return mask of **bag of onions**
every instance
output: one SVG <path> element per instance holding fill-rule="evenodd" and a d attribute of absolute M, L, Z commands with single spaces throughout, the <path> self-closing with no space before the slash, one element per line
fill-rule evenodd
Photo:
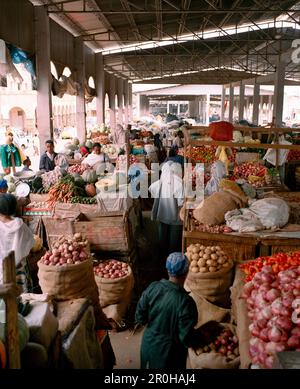
<path fill-rule="evenodd" d="M 126 263 L 113 259 L 101 262 L 96 266 L 94 268 L 95 279 L 99 293 L 100 304 L 107 317 L 114 320 L 115 322 L 120 323 L 125 315 L 127 308 L 130 303 L 132 295 L 132 291 L 134 286 L 134 279 L 131 267 Z"/>
<path fill-rule="evenodd" d="M 190 268 L 185 283 L 185 289 L 195 294 L 203 297 L 210 302 L 227 308 L 230 304 L 230 294 L 229 289 L 233 280 L 233 261 L 228 258 L 222 249 L 218 246 L 211 246 L 207 247 L 197 243 L 189 246 L 186 253 L 190 261 Z"/>
<path fill-rule="evenodd" d="M 220 323 L 219 326 L 224 328 L 215 340 L 208 344 L 195 350 L 189 347 L 188 353 L 190 364 L 192 369 L 238 369 L 240 364 L 238 340 L 235 327 L 233 325 Z"/>
<path fill-rule="evenodd" d="M 84 239 L 81 234 L 77 233 L 72 237 L 61 237 L 53 243 L 53 250 L 47 252 L 38 263 L 38 275 L 39 283 L 43 293 L 47 293 L 51 297 L 56 300 L 61 301 L 83 298 L 90 299 L 94 307 L 95 317 L 97 326 L 107 326 L 107 321 L 100 307 L 98 290 L 94 278 L 92 261 L 90 257 L 88 241 Z"/>

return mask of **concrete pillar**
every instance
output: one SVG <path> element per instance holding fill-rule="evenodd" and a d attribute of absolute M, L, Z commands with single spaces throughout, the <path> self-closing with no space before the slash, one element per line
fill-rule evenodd
<path fill-rule="evenodd" d="M 233 118 L 234 102 L 234 88 L 232 84 L 230 84 L 229 93 L 229 116 L 228 121 L 232 123 L 233 122 Z"/>
<path fill-rule="evenodd" d="M 272 105 L 273 97 L 274 96 L 270 95 L 268 97 L 268 121 L 269 123 L 272 122 Z"/>
<path fill-rule="evenodd" d="M 260 85 L 256 83 L 254 84 L 253 97 L 253 111 L 252 120 L 253 124 L 258 125 L 259 119 L 259 107 L 260 95 L 259 97 L 260 89 Z"/>
<path fill-rule="evenodd" d="M 51 59 L 50 54 L 50 33 L 49 18 L 46 10 L 44 6 L 34 6 L 35 18 L 35 42 L 36 60 L 37 82 L 37 96 L 36 123 L 39 134 L 40 148 L 40 153 L 42 153 L 45 147 L 46 140 L 53 139 L 53 129 L 52 106 L 52 102 L 51 89 L 52 79 L 50 67 L 50 63 Z"/>
<path fill-rule="evenodd" d="M 79 85 L 79 89 L 78 93 L 76 97 L 76 120 L 77 136 L 80 142 L 84 142 L 86 138 L 86 115 L 85 92 L 85 70 L 84 55 L 84 51 L 83 38 L 78 36 L 75 40 L 75 60 L 76 80 Z"/>
<path fill-rule="evenodd" d="M 239 90 L 239 120 L 245 119 L 244 118 L 244 114 L 245 96 L 245 84 L 244 86 L 241 80 Z"/>
<path fill-rule="evenodd" d="M 116 80 L 114 76 L 114 75 L 111 74 L 109 80 L 109 101 L 110 123 L 110 127 L 112 131 L 113 135 L 116 127 L 116 116 L 115 112 L 116 108 L 115 104 L 116 84 Z"/>
<path fill-rule="evenodd" d="M 123 111 L 124 103 L 124 96 L 123 98 L 124 91 L 123 84 L 123 80 L 122 78 L 118 78 L 117 81 L 117 87 L 118 105 L 118 124 L 119 124 L 123 125 L 124 123 Z"/>
<path fill-rule="evenodd" d="M 274 82 L 274 101 L 273 116 L 275 119 L 275 123 L 274 123 L 276 127 L 280 127 L 282 126 L 283 114 L 284 94 L 285 74 L 285 66 L 286 66 L 284 62 L 279 60 L 277 63 Z"/>
<path fill-rule="evenodd" d="M 105 77 L 103 59 L 102 53 L 97 53 L 95 54 L 96 66 L 96 90 L 97 94 L 96 101 L 96 107 L 97 123 L 100 124 L 104 123 L 105 100 Z"/>
<path fill-rule="evenodd" d="M 194 103 L 194 115 L 192 116 L 195 116 L 196 120 L 199 118 L 199 114 L 200 110 L 199 112 L 200 97 L 198 95 L 196 98 L 195 96 Z"/>
<path fill-rule="evenodd" d="M 225 101 L 226 89 L 224 85 L 222 87 L 221 104 L 221 120 L 224 120 L 225 108 Z"/>
<path fill-rule="evenodd" d="M 140 117 L 147 115 L 149 111 L 149 101 L 146 95 L 139 94 L 141 95 L 139 95 L 140 113 Z"/>
<path fill-rule="evenodd" d="M 206 97 L 206 124 L 208 127 L 209 123 L 210 109 L 210 94 L 207 94 Z"/>
<path fill-rule="evenodd" d="M 124 98 L 124 122 L 125 126 L 127 126 L 129 122 L 129 87 L 128 80 L 124 80 L 123 82 Z"/>
<path fill-rule="evenodd" d="M 128 83 L 128 116 L 129 122 L 131 122 L 133 118 L 133 114 L 132 99 L 132 83 L 130 83 L 132 82 Z"/>

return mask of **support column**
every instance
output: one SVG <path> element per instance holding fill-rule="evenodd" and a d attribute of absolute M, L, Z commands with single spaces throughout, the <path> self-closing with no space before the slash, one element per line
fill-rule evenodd
<path fill-rule="evenodd" d="M 234 102 L 234 87 L 231 83 L 230 85 L 229 92 L 229 122 L 233 123 L 233 118 Z"/>
<path fill-rule="evenodd" d="M 275 123 L 274 123 L 276 127 L 281 127 L 282 125 L 283 113 L 284 95 L 285 73 L 285 63 L 282 61 L 278 61 L 276 69 L 275 77 L 274 82 L 274 99 L 273 118 L 275 118 Z"/>
<path fill-rule="evenodd" d="M 132 82 L 128 83 L 128 116 L 129 122 L 131 122 L 133 118 L 133 114 L 132 99 L 132 83 L 130 83 Z"/>
<path fill-rule="evenodd" d="M 75 40 L 75 60 L 76 80 L 79 85 L 79 89 L 78 93 L 76 97 L 76 120 L 77 136 L 80 142 L 84 142 L 86 138 L 86 116 L 85 93 L 85 70 L 84 55 L 84 51 L 83 38 L 78 36 Z"/>
<path fill-rule="evenodd" d="M 260 89 L 260 85 L 256 83 L 254 84 L 253 97 L 253 111 L 252 120 L 253 124 L 258 125 L 259 119 L 259 107 L 260 95 L 259 97 Z"/>
<path fill-rule="evenodd" d="M 222 122 L 224 120 L 225 108 L 225 101 L 226 89 L 224 85 L 222 87 L 221 104 L 221 118 Z"/>
<path fill-rule="evenodd" d="M 96 53 L 95 55 L 96 67 L 96 90 L 97 94 L 96 101 L 96 107 L 97 123 L 100 125 L 104 123 L 105 100 L 105 77 L 103 59 L 102 53 Z"/>
<path fill-rule="evenodd" d="M 239 120 L 240 120 L 244 119 L 244 115 L 245 91 L 245 84 L 244 86 L 241 80 L 239 90 Z"/>
<path fill-rule="evenodd" d="M 109 108 L 110 116 L 110 127 L 112 131 L 112 134 L 114 134 L 116 126 L 116 117 L 115 112 L 116 108 L 115 104 L 116 84 L 116 80 L 114 76 L 115 75 L 110 75 L 109 84 Z"/>
<path fill-rule="evenodd" d="M 129 91 L 128 80 L 124 80 L 123 82 L 124 96 L 124 111 L 125 109 L 124 116 L 124 123 L 127 128 L 129 121 Z"/>
<path fill-rule="evenodd" d="M 195 115 L 195 100 L 191 100 L 190 102 L 189 100 L 189 115 L 190 117 L 194 117 Z"/>
<path fill-rule="evenodd" d="M 210 108 L 209 110 L 210 106 L 210 94 L 207 94 L 206 97 L 206 125 L 209 125 L 209 114 Z"/>
<path fill-rule="evenodd" d="M 122 78 L 118 78 L 117 81 L 117 87 L 118 105 L 118 124 L 121 124 L 123 127 L 124 122 L 123 111 L 124 103 L 124 99 L 123 95 L 124 91 L 123 84 L 123 80 Z"/>
<path fill-rule="evenodd" d="M 42 153 L 45 147 L 45 142 L 49 139 L 53 139 L 53 128 L 52 105 L 52 100 L 51 89 L 52 79 L 50 65 L 51 58 L 50 55 L 50 33 L 49 18 L 46 10 L 44 6 L 34 6 L 35 18 L 35 38 L 36 60 L 37 82 L 37 97 L 36 120 L 36 125 L 39 133 L 40 153 Z"/>
<path fill-rule="evenodd" d="M 149 103 L 148 99 L 146 95 L 139 95 L 140 103 L 140 117 L 147 115 L 148 109 L 149 111 Z"/>
<path fill-rule="evenodd" d="M 272 103 L 273 97 L 274 96 L 270 95 L 268 97 L 268 121 L 269 123 L 272 122 Z"/>

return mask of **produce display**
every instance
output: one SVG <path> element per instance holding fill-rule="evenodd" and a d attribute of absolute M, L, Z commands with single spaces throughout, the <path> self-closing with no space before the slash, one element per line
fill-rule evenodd
<path fill-rule="evenodd" d="M 50 172 L 45 173 L 41 176 L 42 178 L 42 185 L 45 192 L 48 192 L 51 187 L 55 184 L 63 177 L 63 173 L 61 168 L 57 166 L 56 166 L 53 171 L 48 171 Z"/>
<path fill-rule="evenodd" d="M 194 273 L 199 273 L 216 272 L 224 268 L 229 268 L 232 264 L 232 262 L 226 255 L 219 246 L 208 246 L 208 247 L 198 244 L 191 244 L 187 249 L 187 256 L 190 262 L 190 270 Z"/>
<path fill-rule="evenodd" d="M 233 231 L 231 228 L 226 225 L 219 225 L 213 226 L 201 224 L 195 219 L 194 220 L 194 230 L 202 232 L 213 233 L 229 233 Z"/>
<path fill-rule="evenodd" d="M 248 162 L 240 165 L 237 165 L 234 169 L 234 174 L 238 177 L 242 178 L 247 179 L 252 176 L 260 177 L 264 177 L 267 171 L 266 167 L 265 167 L 258 163 L 252 162 Z"/>
<path fill-rule="evenodd" d="M 117 160 L 116 165 L 117 170 L 125 170 L 127 165 L 127 156 L 125 155 L 119 155 Z M 133 155 L 130 155 L 129 161 L 130 165 L 135 164 L 133 163 L 138 163 L 138 159 Z"/>
<path fill-rule="evenodd" d="M 212 342 L 202 348 L 197 349 L 196 354 L 199 355 L 203 353 L 215 352 L 220 354 L 226 358 L 226 363 L 238 357 L 239 356 L 238 339 L 229 328 L 224 328 L 220 335 Z"/>
<path fill-rule="evenodd" d="M 90 258 L 89 249 L 89 242 L 79 233 L 75 233 L 74 236 L 69 238 L 62 236 L 55 242 L 54 242 L 52 251 L 47 251 L 41 259 L 41 263 L 51 266 L 65 266 L 74 264 L 78 264 Z"/>
<path fill-rule="evenodd" d="M 95 275 L 102 278 L 113 279 L 120 278 L 126 276 L 128 273 L 128 264 L 123 262 L 118 261 L 114 259 L 112 259 L 99 263 L 98 265 L 94 266 L 94 271 Z"/>
<path fill-rule="evenodd" d="M 246 275 L 245 282 L 250 282 L 257 273 L 262 271 L 265 266 L 271 266 L 273 273 L 277 274 L 282 271 L 290 269 L 294 267 L 300 266 L 300 251 L 296 251 L 291 253 L 279 253 L 272 256 L 264 257 L 260 257 L 252 261 L 250 261 L 244 264 L 240 265 L 240 267 Z"/>
<path fill-rule="evenodd" d="M 72 196 L 71 203 L 90 204 L 97 204 L 97 199 L 94 197 L 77 196 L 73 197 Z"/>
<path fill-rule="evenodd" d="M 76 186 L 75 178 L 69 175 L 67 175 L 60 180 L 55 184 L 53 185 L 49 191 L 49 196 L 48 203 L 50 206 L 54 206 L 55 202 L 59 202 L 66 203 L 70 202 L 72 198 L 79 195 L 79 196 L 84 195 L 84 190 L 81 186 Z"/>
<path fill-rule="evenodd" d="M 70 166 L 67 170 L 69 174 L 76 173 L 80 175 L 82 175 L 86 169 L 87 169 L 85 165 L 81 164 L 77 164 Z"/>
<path fill-rule="evenodd" d="M 186 156 L 187 158 L 191 158 L 194 162 L 203 163 L 212 163 L 219 159 L 216 155 L 217 147 L 218 146 L 201 146 L 189 147 Z M 230 162 L 234 162 L 236 157 L 237 150 L 236 149 L 232 149 L 232 155 L 228 155 L 228 159 Z M 184 151 L 180 149 L 178 154 L 183 155 L 184 155 Z"/>
<path fill-rule="evenodd" d="M 253 364 L 257 365 L 263 368 L 267 368 L 271 369 L 273 366 L 275 354 L 282 351 L 300 351 L 300 334 L 299 319 L 300 309 L 299 305 L 300 291 L 300 266 L 295 266 L 286 270 L 282 270 L 278 272 L 274 271 L 272 265 L 263 265 L 261 272 L 256 272 L 252 280 L 245 284 L 243 290 L 241 297 L 246 299 L 248 311 L 248 315 L 251 321 L 249 328 L 251 334 L 250 345 L 250 354 Z"/>
<path fill-rule="evenodd" d="M 300 160 L 300 150 L 290 150 L 287 157 L 287 161 L 291 161 Z"/>

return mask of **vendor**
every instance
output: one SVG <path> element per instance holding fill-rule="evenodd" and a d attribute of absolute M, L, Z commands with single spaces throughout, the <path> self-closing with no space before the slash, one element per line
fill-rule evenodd
<path fill-rule="evenodd" d="M 4 179 L 0 179 L 0 194 L 3 193 L 7 193 L 8 189 L 8 185 L 6 180 Z"/>
<path fill-rule="evenodd" d="M 32 233 L 28 227 L 24 223 L 22 219 L 15 216 L 17 208 L 17 201 L 15 195 L 0 193 L 0 233 L 1 237 L 0 242 L 0 284 L 3 283 L 2 270 L 2 260 L 12 251 L 14 251 L 16 267 L 17 281 L 17 285 L 21 288 L 23 292 L 31 292 L 32 287 L 32 283 L 27 264 L 27 258 L 34 244 L 34 238 Z"/>
<path fill-rule="evenodd" d="M 41 156 L 40 161 L 39 169 L 47 172 L 54 170 L 55 166 L 55 158 L 57 155 L 58 154 L 54 152 L 54 142 L 51 140 L 47 140 L 45 146 L 46 144 L 46 149 L 45 153 Z"/>
<path fill-rule="evenodd" d="M 137 323 L 147 326 L 144 332 L 141 347 L 141 368 L 157 369 L 172 368 L 185 369 L 187 357 L 188 347 L 192 347 L 197 338 L 197 332 L 194 328 L 197 323 L 198 317 L 197 307 L 194 301 L 188 294 L 183 287 L 189 268 L 189 262 L 186 256 L 179 252 L 174 252 L 168 256 L 166 263 L 166 268 L 169 276 L 168 280 L 164 279 L 152 283 L 144 292 L 138 303 L 135 316 Z"/>
<path fill-rule="evenodd" d="M 29 157 L 25 157 L 27 158 L 23 161 L 23 167 L 22 172 L 32 172 L 32 169 L 30 169 L 31 163 L 31 161 Z"/>
<path fill-rule="evenodd" d="M 93 167 L 97 164 L 100 163 L 109 162 L 109 158 L 106 154 L 101 152 L 101 145 L 98 143 L 94 143 L 92 153 L 88 155 L 87 156 L 82 162 L 83 165 L 88 165 L 89 167 Z"/>

